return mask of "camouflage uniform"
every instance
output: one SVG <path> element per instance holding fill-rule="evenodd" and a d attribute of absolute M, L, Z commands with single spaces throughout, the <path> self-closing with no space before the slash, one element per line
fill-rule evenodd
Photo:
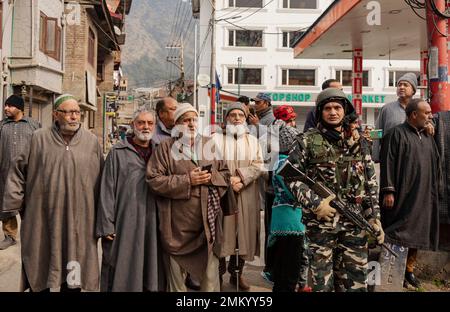
<path fill-rule="evenodd" d="M 368 252 L 367 243 L 367 235 L 339 213 L 335 214 L 332 222 L 318 221 L 314 213 L 322 199 L 300 181 L 290 182 L 289 187 L 303 207 L 304 222 L 307 228 L 307 235 L 310 241 L 310 249 L 312 254 L 310 266 L 313 282 L 313 291 L 333 291 L 336 285 L 340 285 L 345 291 L 366 291 L 367 263 Z M 347 204 L 348 208 L 356 210 L 368 220 L 372 218 L 379 218 L 379 212 L 376 176 L 374 166 L 369 153 L 362 153 L 359 141 L 355 142 L 351 139 L 341 139 L 331 144 L 323 135 L 324 130 L 311 129 L 298 137 L 290 153 L 289 158 L 294 165 L 313 179 L 322 183 L 335 192 L 336 196 Z M 341 262 L 334 265 L 333 259 Z M 338 268 L 338 272 L 332 272 Z"/>

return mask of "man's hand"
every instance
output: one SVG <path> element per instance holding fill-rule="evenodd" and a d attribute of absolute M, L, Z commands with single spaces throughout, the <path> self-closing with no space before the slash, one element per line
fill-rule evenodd
<path fill-rule="evenodd" d="M 242 189 L 244 187 L 243 183 L 239 183 L 241 182 L 234 184 L 232 186 L 234 192 L 239 193 Z"/>
<path fill-rule="evenodd" d="M 335 209 L 330 206 L 330 202 L 335 198 L 335 195 L 331 195 L 324 199 L 323 199 L 317 208 L 314 212 L 316 214 L 317 218 L 319 221 L 323 219 L 328 222 L 331 222 L 336 212 L 336 209 Z"/>
<path fill-rule="evenodd" d="M 259 117 L 258 119 L 257 115 L 249 114 L 249 115 L 248 119 L 250 124 L 253 125 L 258 125 L 259 123 Z"/>
<path fill-rule="evenodd" d="M 191 185 L 194 186 L 205 184 L 209 183 L 209 182 L 211 178 L 211 174 L 206 171 L 201 171 L 201 169 L 202 168 L 198 167 L 196 168 L 190 172 L 190 177 Z"/>
<path fill-rule="evenodd" d="M 244 186 L 240 177 L 238 176 L 233 176 L 231 177 L 230 178 L 230 182 L 233 189 L 236 193 L 238 193 L 242 190 L 243 186 Z"/>
<path fill-rule="evenodd" d="M 108 235 L 104 237 L 106 240 L 113 241 L 116 235 L 117 234 L 111 234 L 109 235 Z"/>
<path fill-rule="evenodd" d="M 387 193 L 389 194 L 385 194 L 383 198 L 383 206 L 388 209 L 392 209 L 394 205 L 395 198 L 393 193 Z"/>
<path fill-rule="evenodd" d="M 348 141 L 351 147 L 351 145 L 352 145 L 360 139 L 360 137 L 359 133 L 357 129 L 353 129 L 355 130 L 352 130 L 351 135 Z"/>
<path fill-rule="evenodd" d="M 383 244 L 384 242 L 385 234 L 382 228 L 382 226 L 380 220 L 376 218 L 373 218 L 369 220 L 369 222 L 373 227 L 374 229 L 378 234 L 376 238 L 379 245 Z"/>
<path fill-rule="evenodd" d="M 360 137 L 360 135 L 358 129 L 354 129 L 352 132 L 352 136 L 355 141 L 358 141 Z"/>
<path fill-rule="evenodd" d="M 427 122 L 424 127 L 425 131 L 428 135 L 434 136 L 435 132 L 435 129 L 432 123 L 431 122 Z"/>
<path fill-rule="evenodd" d="M 230 182 L 232 186 L 239 183 L 242 183 L 241 178 L 238 176 L 231 176 L 230 178 Z"/>
<path fill-rule="evenodd" d="M 372 139 L 370 135 L 370 131 L 374 130 L 373 129 L 372 127 L 366 126 L 363 132 L 363 136 L 367 141 L 372 142 Z"/>

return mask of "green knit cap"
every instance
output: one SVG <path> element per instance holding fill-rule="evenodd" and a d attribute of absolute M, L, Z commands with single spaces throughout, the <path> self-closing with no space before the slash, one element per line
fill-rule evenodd
<path fill-rule="evenodd" d="M 64 102 L 71 99 L 76 100 L 76 99 L 73 95 L 69 94 L 64 94 L 59 96 L 55 99 L 54 108 L 56 109 Z"/>

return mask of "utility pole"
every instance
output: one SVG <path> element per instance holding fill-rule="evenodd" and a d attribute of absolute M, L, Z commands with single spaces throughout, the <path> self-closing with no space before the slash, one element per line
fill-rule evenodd
<path fill-rule="evenodd" d="M 179 56 L 167 56 L 166 61 L 169 62 L 175 66 L 180 70 L 180 76 L 179 81 L 181 82 L 181 86 L 184 91 L 184 81 L 185 77 L 184 64 L 184 48 L 183 41 L 181 38 L 180 44 L 176 45 L 166 46 L 166 49 L 180 49 L 180 53 Z M 171 82 L 169 82 L 170 86 L 169 93 L 173 92 L 172 91 L 171 86 Z"/>
<path fill-rule="evenodd" d="M 210 125 L 214 125 L 216 121 L 215 119 L 216 115 L 215 113 L 216 107 L 215 103 L 216 99 L 216 86 L 215 82 L 216 78 L 216 69 L 215 71 L 216 63 L 216 53 L 215 30 L 215 0 L 211 0 L 212 11 L 210 23 L 211 23 L 211 57 L 210 80 L 210 107 L 211 111 L 210 120 Z"/>
<path fill-rule="evenodd" d="M 224 21 L 230 19 L 236 19 L 242 16 L 234 16 L 229 18 L 225 18 L 216 20 L 215 17 L 215 0 L 210 0 L 212 8 L 211 21 L 210 19 L 211 27 L 211 57 L 210 80 L 210 107 L 211 111 L 210 118 L 210 124 L 213 125 L 216 123 L 216 92 L 219 92 L 216 89 L 216 48 L 215 33 L 215 29 L 216 23 L 220 21 Z"/>
<path fill-rule="evenodd" d="M 426 16 L 428 32 L 428 37 L 430 44 L 428 54 L 429 58 L 428 62 L 429 74 L 429 82 L 431 94 L 431 106 L 433 113 L 450 110 L 450 103 L 448 103 L 447 93 L 448 85 L 448 61 L 447 40 L 446 36 L 447 32 L 447 19 L 443 13 L 446 9 L 446 4 L 444 0 L 433 0 L 431 1 L 425 1 L 426 7 Z"/>
<path fill-rule="evenodd" d="M 194 106 L 197 110 L 198 112 L 197 95 L 197 23 L 195 23 L 194 28 L 194 83 L 193 92 L 194 90 L 193 97 L 193 102 Z"/>
<path fill-rule="evenodd" d="M 237 78 L 238 86 L 238 96 L 240 96 L 240 89 L 241 73 L 242 57 L 238 57 L 238 80 Z"/>

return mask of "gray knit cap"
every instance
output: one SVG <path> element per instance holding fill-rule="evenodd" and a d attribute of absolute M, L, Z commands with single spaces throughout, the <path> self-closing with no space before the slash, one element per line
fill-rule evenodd
<path fill-rule="evenodd" d="M 405 81 L 409 83 L 410 83 L 413 88 L 415 94 L 417 87 L 417 77 L 414 73 L 410 72 L 408 72 L 398 79 L 397 84 L 397 86 L 400 81 Z"/>
<path fill-rule="evenodd" d="M 228 116 L 231 111 L 237 109 L 242 111 L 247 118 L 247 114 L 245 109 L 244 104 L 240 103 L 241 102 L 236 102 L 228 106 L 225 116 L 225 119 Z"/>

